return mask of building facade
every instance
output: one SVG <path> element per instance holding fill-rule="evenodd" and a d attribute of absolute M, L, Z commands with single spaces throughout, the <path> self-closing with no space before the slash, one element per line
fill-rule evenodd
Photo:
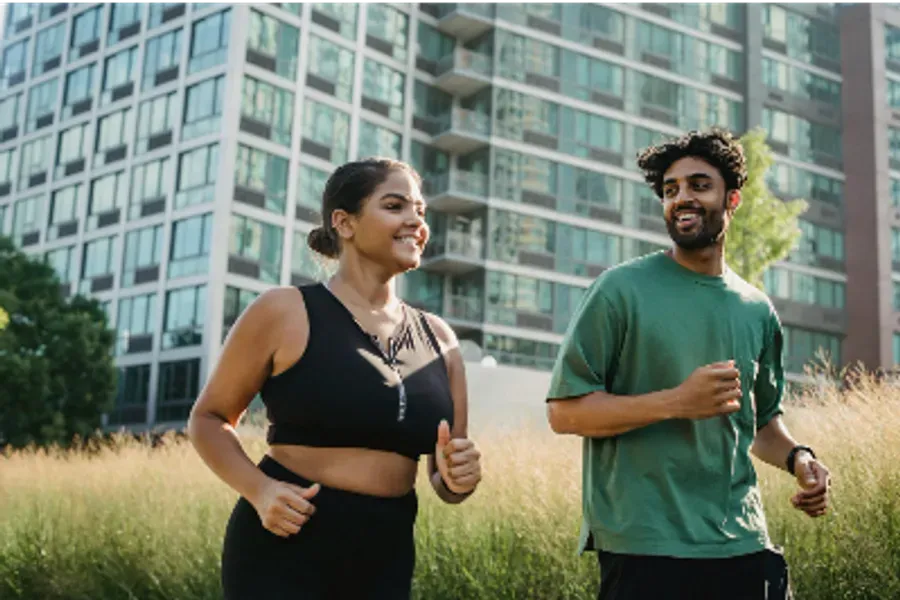
<path fill-rule="evenodd" d="M 306 233 L 320 222 L 319 197 L 329 172 L 346 160 L 375 154 L 408 160 L 423 174 L 433 236 L 421 269 L 400 279 L 400 291 L 408 301 L 443 315 L 456 331 L 502 363 L 544 369 L 551 365 L 566 325 L 586 288 L 604 268 L 669 245 L 658 202 L 637 172 L 633 156 L 646 145 L 689 129 L 721 125 L 738 133 L 762 125 L 778 158 L 769 182 L 779 197 L 808 199 L 800 247 L 766 274 L 766 285 L 785 323 L 785 360 L 795 377 L 820 348 L 836 362 L 861 359 L 872 367 L 888 367 L 900 360 L 900 219 L 900 11 L 889 6 L 586 4 L 9 4 L 0 53 L 0 230 L 28 252 L 46 258 L 58 271 L 66 293 L 87 293 L 101 300 L 118 335 L 119 398 L 108 423 L 163 424 L 184 421 L 230 326 L 253 298 L 273 285 L 302 283 L 322 277 L 329 267 L 313 258 L 305 243 Z"/>

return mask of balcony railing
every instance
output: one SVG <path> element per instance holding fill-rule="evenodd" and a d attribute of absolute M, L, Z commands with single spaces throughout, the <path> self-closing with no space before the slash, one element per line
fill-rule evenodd
<path fill-rule="evenodd" d="M 454 13 L 469 14 L 489 19 L 493 19 L 495 15 L 495 7 L 493 4 L 461 3 L 442 3 L 437 5 L 437 18 L 440 19 L 445 17 Z"/>
<path fill-rule="evenodd" d="M 477 297 L 452 295 L 448 297 L 447 317 L 468 321 L 477 322 L 483 321 L 483 303 L 481 298 Z"/>
<path fill-rule="evenodd" d="M 445 132 L 452 129 L 483 136 L 488 136 L 490 133 L 490 115 L 469 109 L 456 108 L 437 120 L 440 132 Z"/>
<path fill-rule="evenodd" d="M 490 77 L 492 73 L 492 60 L 491 56 L 476 52 L 463 48 L 457 48 L 454 52 L 446 56 L 439 61 L 437 67 L 437 75 L 439 76 L 454 69 L 466 69 L 487 77 Z"/>
<path fill-rule="evenodd" d="M 484 256 L 484 244 L 480 236 L 467 232 L 451 230 L 439 233 L 434 236 L 428 245 L 425 252 L 426 258 L 445 254 L 475 260 L 481 260 Z"/>
<path fill-rule="evenodd" d="M 468 171 L 454 170 L 449 172 L 429 176 L 426 182 L 428 193 L 432 195 L 449 194 L 463 194 L 480 197 L 488 196 L 489 182 L 486 174 Z"/>

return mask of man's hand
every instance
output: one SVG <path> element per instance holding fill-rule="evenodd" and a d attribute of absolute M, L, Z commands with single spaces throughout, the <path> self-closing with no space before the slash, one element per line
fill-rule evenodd
<path fill-rule="evenodd" d="M 739 370 L 734 365 L 734 361 L 726 361 L 699 367 L 679 386 L 674 391 L 674 401 L 671 406 L 673 417 L 687 419 L 702 419 L 739 411 L 741 406 L 740 401 L 742 394 Z"/>
<path fill-rule="evenodd" d="M 464 438 L 451 439 L 451 433 L 447 421 L 443 420 L 439 423 L 435 455 L 437 467 L 444 484 L 451 493 L 462 495 L 473 491 L 481 479 L 480 453 L 471 440 Z"/>
<path fill-rule="evenodd" d="M 797 481 L 801 488 L 799 492 L 791 498 L 791 502 L 795 509 L 801 510 L 809 516 L 814 518 L 822 516 L 827 512 L 828 498 L 828 493 L 830 486 L 830 473 L 826 466 L 806 452 L 802 451 L 796 457 L 794 470 Z"/>

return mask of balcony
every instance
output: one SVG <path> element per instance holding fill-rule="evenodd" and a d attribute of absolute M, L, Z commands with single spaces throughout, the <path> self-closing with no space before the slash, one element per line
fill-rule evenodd
<path fill-rule="evenodd" d="M 447 297 L 447 303 L 446 318 L 453 320 L 481 324 L 484 319 L 483 302 L 481 297 L 466 296 L 460 295 L 451 295 Z"/>
<path fill-rule="evenodd" d="M 427 245 L 424 254 L 421 268 L 427 271 L 446 274 L 461 275 L 483 267 L 484 263 L 484 254 L 483 241 L 481 237 L 467 232 L 452 230 L 436 234 Z"/>
<path fill-rule="evenodd" d="M 439 5 L 437 13 L 438 21 L 438 29 L 460 40 L 465 41 L 478 37 L 490 29 L 495 16 L 495 6 L 490 4 L 444 3 Z"/>
<path fill-rule="evenodd" d="M 490 132 L 490 115 L 479 112 L 460 108 L 455 108 L 437 122 L 437 132 L 431 144 L 439 149 L 448 152 L 459 154 L 465 154 L 488 144 Z"/>
<path fill-rule="evenodd" d="M 436 73 L 436 85 L 443 90 L 457 96 L 466 97 L 480 90 L 489 85 L 492 74 L 492 57 L 463 48 L 457 48 L 454 52 L 446 56 L 438 62 Z"/>
<path fill-rule="evenodd" d="M 454 169 L 450 172 L 431 176 L 425 180 L 425 190 L 429 197 L 428 208 L 441 212 L 456 213 L 467 212 L 484 205 L 488 192 L 488 179 L 485 174 Z"/>

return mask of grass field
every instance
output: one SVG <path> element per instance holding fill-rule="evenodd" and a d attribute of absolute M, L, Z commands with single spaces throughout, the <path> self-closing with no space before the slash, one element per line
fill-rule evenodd
<path fill-rule="evenodd" d="M 155 450 L 131 441 L 90 453 L 23 451 L 0 457 L 0 597 L 4 599 L 219 599 L 218 560 L 225 523 L 236 496 L 207 470 L 187 443 L 173 442 Z M 580 441 L 536 431 L 497 434 L 474 423 L 471 428 L 484 454 L 485 479 L 476 496 L 461 506 L 443 506 L 429 490 L 423 489 L 417 533 L 418 553 L 415 598 L 434 600 L 537 598 L 543 600 L 594 597 L 597 577 L 595 557 L 574 555 L 580 516 Z M 870 383 L 848 396 L 829 391 L 793 400 L 786 415 L 795 436 L 816 448 L 834 476 L 833 511 L 816 522 L 791 509 L 788 499 L 795 489 L 792 478 L 765 465 L 758 467 L 773 540 L 785 546 L 799 600 L 900 599 L 900 393 Z M 246 447 L 255 460 L 265 451 L 262 439 L 245 437 Z"/>

